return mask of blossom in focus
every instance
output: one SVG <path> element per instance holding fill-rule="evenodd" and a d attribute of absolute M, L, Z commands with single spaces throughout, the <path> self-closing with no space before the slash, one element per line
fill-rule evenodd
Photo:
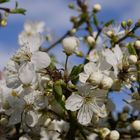
<path fill-rule="evenodd" d="M 106 108 L 104 103 L 106 98 L 106 94 L 104 90 L 94 90 L 92 86 L 88 85 L 83 85 L 78 88 L 78 93 L 80 94 L 73 93 L 66 101 L 66 102 L 65 106 L 67 110 L 75 111 L 79 110 L 78 113 L 77 118 L 80 124 L 81 123 L 83 125 L 88 125 L 91 121 L 93 114 L 94 114 L 102 118 L 106 117 L 107 115 L 107 113 Z"/>

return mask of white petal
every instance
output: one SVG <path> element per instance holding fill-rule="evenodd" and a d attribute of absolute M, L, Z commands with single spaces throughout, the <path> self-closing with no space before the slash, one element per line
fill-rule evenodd
<path fill-rule="evenodd" d="M 93 114 L 92 107 L 90 105 L 86 104 L 85 103 L 79 111 L 78 110 L 78 114 L 77 118 L 79 123 L 83 125 L 85 125 L 89 124 L 92 118 Z"/>
<path fill-rule="evenodd" d="M 19 79 L 18 74 L 14 74 L 11 73 L 7 74 L 5 78 L 6 78 L 6 84 L 8 88 L 13 88 L 14 89 L 20 86 L 21 85 L 21 81 Z"/>
<path fill-rule="evenodd" d="M 9 121 L 9 125 L 13 125 L 18 123 L 21 122 L 21 115 L 22 111 L 20 110 L 15 110 L 10 117 Z"/>
<path fill-rule="evenodd" d="M 7 71 L 15 73 L 14 72 L 16 73 L 18 71 L 19 67 L 17 63 L 11 60 L 10 60 L 7 65 L 5 69 Z"/>
<path fill-rule="evenodd" d="M 43 36 L 39 34 L 35 34 L 30 36 L 29 34 L 28 36 L 28 32 L 27 34 L 24 30 L 19 36 L 18 41 L 20 46 L 21 44 L 22 48 L 24 46 L 28 47 L 30 51 L 30 52 L 34 52 L 39 50 L 40 47 L 44 41 L 44 40 Z"/>
<path fill-rule="evenodd" d="M 85 73 L 90 75 L 91 73 L 97 71 L 97 67 L 95 63 L 91 62 L 87 63 L 84 67 L 84 71 Z"/>
<path fill-rule="evenodd" d="M 38 122 L 38 117 L 37 113 L 33 111 L 29 111 L 28 113 L 27 111 L 26 118 L 25 117 L 26 121 L 25 119 L 27 125 L 31 127 L 34 127 Z"/>
<path fill-rule="evenodd" d="M 83 83 L 87 83 L 86 82 L 89 77 L 89 75 L 85 73 L 80 73 L 79 76 L 79 81 Z"/>
<path fill-rule="evenodd" d="M 80 95 L 76 94 L 73 94 L 69 97 L 68 98 L 66 101 L 66 102 L 65 106 L 67 110 L 75 111 L 79 109 L 81 108 L 79 107 L 81 107 L 83 103 L 83 99 Z"/>
<path fill-rule="evenodd" d="M 117 65 L 118 62 L 116 57 L 114 53 L 109 49 L 106 49 L 103 53 L 103 54 L 105 57 L 107 62 L 112 65 L 112 66 Z"/>
<path fill-rule="evenodd" d="M 32 82 L 36 76 L 34 69 L 34 65 L 31 63 L 26 63 L 24 64 L 23 64 L 19 70 L 19 77 L 22 83 L 24 84 L 28 84 L 32 83 Z"/>
<path fill-rule="evenodd" d="M 130 102 L 130 105 L 136 110 L 140 111 L 140 100 L 138 100 Z"/>
<path fill-rule="evenodd" d="M 113 49 L 114 53 L 116 57 L 119 62 L 122 60 L 123 56 L 122 52 L 119 46 L 120 45 L 116 45 Z"/>
<path fill-rule="evenodd" d="M 39 51 L 35 52 L 34 52 L 32 56 L 31 61 L 35 66 L 36 70 L 37 70 L 48 67 L 50 65 L 51 61 L 49 55 L 47 53 Z"/>
<path fill-rule="evenodd" d="M 107 114 L 105 106 L 106 105 L 102 105 L 101 107 L 96 104 L 96 102 L 95 102 L 91 104 L 93 112 L 100 117 L 103 118 L 107 116 Z"/>

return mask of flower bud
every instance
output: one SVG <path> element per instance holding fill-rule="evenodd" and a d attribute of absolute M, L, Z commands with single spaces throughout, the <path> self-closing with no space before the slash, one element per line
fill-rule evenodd
<path fill-rule="evenodd" d="M 103 128 L 100 130 L 101 134 L 101 135 L 103 139 L 107 137 L 110 133 L 110 130 L 107 128 Z"/>
<path fill-rule="evenodd" d="M 132 126 L 135 130 L 140 131 L 140 120 L 136 120 L 132 122 Z"/>
<path fill-rule="evenodd" d="M 112 84 L 113 86 L 113 82 L 112 78 L 105 76 L 104 76 L 101 82 L 102 86 L 104 89 L 108 89 L 111 88 Z"/>
<path fill-rule="evenodd" d="M 96 12 L 99 12 L 101 9 L 102 8 L 100 4 L 96 3 L 98 4 L 96 4 L 93 6 L 93 10 Z"/>
<path fill-rule="evenodd" d="M 0 25 L 2 26 L 6 26 L 7 24 L 7 20 L 6 19 L 2 19 Z"/>
<path fill-rule="evenodd" d="M 0 125 L 3 125 L 4 126 L 8 124 L 8 119 L 4 117 L 0 119 Z"/>
<path fill-rule="evenodd" d="M 119 140 L 120 136 L 119 132 L 115 130 L 114 130 L 110 132 L 109 136 L 109 140 Z"/>
<path fill-rule="evenodd" d="M 101 80 L 102 80 L 103 76 L 100 72 L 95 72 L 97 73 L 92 74 L 89 79 L 90 83 L 95 84 L 100 84 Z"/>
<path fill-rule="evenodd" d="M 78 39 L 75 37 L 68 37 L 64 39 L 63 38 L 62 45 L 64 50 L 67 55 L 71 55 L 72 54 L 78 49 L 79 45 L 80 44 Z"/>
<path fill-rule="evenodd" d="M 73 3 L 71 3 L 67 6 L 71 9 L 74 9 L 75 7 Z"/>
<path fill-rule="evenodd" d="M 77 30 L 75 29 L 77 28 L 74 28 L 70 30 L 70 34 L 73 35 L 75 34 Z"/>
<path fill-rule="evenodd" d="M 132 19 L 128 19 L 127 24 L 129 27 L 131 26 L 133 22 Z"/>
<path fill-rule="evenodd" d="M 87 39 L 87 41 L 89 45 L 93 45 L 95 42 L 95 40 L 93 36 L 88 36 Z"/>
<path fill-rule="evenodd" d="M 22 136 L 18 139 L 21 140 L 31 140 L 31 138 L 26 134 Z"/>
<path fill-rule="evenodd" d="M 137 62 L 137 56 L 135 55 L 130 55 L 129 57 L 129 61 L 134 64 Z"/>
<path fill-rule="evenodd" d="M 140 40 L 138 40 L 135 42 L 135 46 L 137 50 L 138 48 L 140 51 Z"/>
<path fill-rule="evenodd" d="M 125 29 L 127 25 L 126 21 L 122 21 L 121 24 L 122 28 L 124 28 Z"/>

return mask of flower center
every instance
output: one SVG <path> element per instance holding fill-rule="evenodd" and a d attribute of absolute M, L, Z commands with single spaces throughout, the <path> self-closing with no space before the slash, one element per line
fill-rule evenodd
<path fill-rule="evenodd" d="M 91 102 L 92 100 L 93 99 L 89 96 L 88 96 L 84 98 L 84 102 L 87 103 Z"/>

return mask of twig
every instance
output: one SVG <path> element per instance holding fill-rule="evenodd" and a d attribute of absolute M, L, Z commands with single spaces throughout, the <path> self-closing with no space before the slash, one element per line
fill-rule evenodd
<path fill-rule="evenodd" d="M 67 31 L 63 36 L 51 45 L 47 48 L 41 48 L 42 51 L 47 52 L 48 52 L 58 44 L 66 37 L 70 34 L 70 31 Z"/>

